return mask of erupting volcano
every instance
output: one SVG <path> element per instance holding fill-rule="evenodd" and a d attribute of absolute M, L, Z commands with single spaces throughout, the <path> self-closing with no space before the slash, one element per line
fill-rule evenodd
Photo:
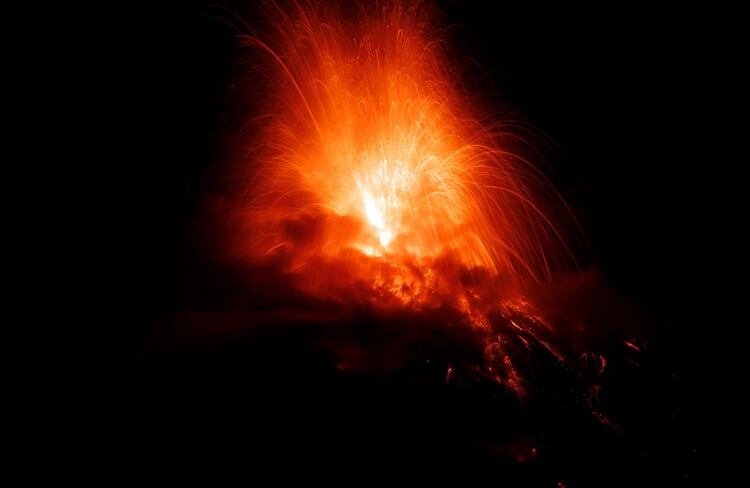
<path fill-rule="evenodd" d="M 719 365 L 737 317 L 722 318 L 735 282 L 714 277 L 712 258 L 724 253 L 720 222 L 727 208 L 710 209 L 704 190 L 727 193 L 725 184 L 707 185 L 711 172 L 727 177 L 714 150 L 726 143 L 728 132 L 701 154 L 706 128 L 721 118 L 707 110 L 725 88 L 711 67 L 721 49 L 708 49 L 703 8 L 693 22 L 676 22 L 678 12 L 581 6 L 451 0 L 203 0 L 165 4 L 128 2 L 132 17 L 119 7 L 82 40 L 104 47 L 79 86 L 117 120 L 104 125 L 90 152 L 117 172 L 110 177 L 93 171 L 94 206 L 105 211 L 87 223 L 98 237 L 79 244 L 82 251 L 103 249 L 94 262 L 111 281 L 86 280 L 102 293 L 91 301 L 106 313 L 83 314 L 97 320 L 90 351 L 105 352 L 106 367 L 84 360 L 81 370 L 102 376 L 82 389 L 94 395 L 78 409 L 85 417 L 104 412 L 91 444 L 107 459 L 115 456 L 98 441 L 102 435 L 123 448 L 124 473 L 143 452 L 158 465 L 173 456 L 177 473 L 218 457 L 220 474 L 227 460 L 236 460 L 244 476 L 278 480 L 286 474 L 343 476 L 349 486 L 382 471 L 399 480 L 404 467 L 425 485 L 455 473 L 460 485 L 547 486 L 667 486 L 689 479 L 727 452 L 727 445 L 708 433 L 725 413 Z M 58 403 L 67 404 L 77 372 L 61 374 Z M 100 408 L 110 397 L 117 413 Z"/>

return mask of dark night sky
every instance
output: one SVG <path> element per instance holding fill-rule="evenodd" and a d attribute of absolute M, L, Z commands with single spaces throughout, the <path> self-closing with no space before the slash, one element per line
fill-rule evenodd
<path fill-rule="evenodd" d="M 738 161 L 728 151 L 732 80 L 738 61 L 729 12 L 623 7 L 546 7 L 521 2 L 523 6 L 494 2 L 440 1 L 448 22 L 464 26 L 458 32 L 458 50 L 476 59 L 487 77 L 481 81 L 491 99 L 519 113 L 558 144 L 561 154 L 553 162 L 560 172 L 562 189 L 569 193 L 609 285 L 657 319 L 663 330 L 655 332 L 683 356 L 700 355 L 704 367 L 695 366 L 691 385 L 697 388 L 723 374 L 722 335 L 707 333 L 706 324 L 721 322 L 729 307 L 718 306 L 728 295 L 728 230 L 732 225 L 726 186 Z M 181 309 L 179 289 L 186 271 L 200 258 L 195 225 L 201 210 L 201 197 L 222 163 L 232 155 L 230 140 L 242 115 L 230 87 L 242 70 L 233 30 L 215 18 L 223 15 L 214 2 L 171 2 L 159 4 L 130 2 L 97 14 L 97 51 L 107 53 L 91 89 L 111 116 L 101 130 L 102 165 L 109 169 L 104 178 L 103 254 L 109 279 L 100 304 L 106 312 L 103 352 L 129 357 L 153 323 Z M 706 445 L 718 439 L 711 433 Z"/>

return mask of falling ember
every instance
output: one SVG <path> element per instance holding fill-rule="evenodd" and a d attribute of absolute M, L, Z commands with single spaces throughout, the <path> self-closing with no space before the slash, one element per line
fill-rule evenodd
<path fill-rule="evenodd" d="M 509 121 L 490 121 L 480 108 L 481 100 L 462 89 L 459 66 L 452 58 L 432 5 L 424 2 L 394 0 L 348 6 L 344 3 L 318 6 L 308 2 L 268 3 L 269 27 L 242 39 L 260 58 L 256 71 L 263 78 L 253 89 L 262 108 L 250 125 L 257 129 L 243 160 L 248 176 L 240 211 L 234 213 L 238 226 L 250 229 L 235 247 L 253 263 L 278 263 L 300 291 L 320 299 L 369 304 L 377 309 L 404 308 L 419 310 L 448 306 L 460 312 L 467 323 L 486 336 L 486 361 L 495 378 L 520 393 L 523 382 L 491 317 L 501 302 L 497 283 L 515 279 L 541 280 L 574 262 L 560 222 L 571 218 L 566 206 L 538 168 L 521 153 L 531 146 Z M 518 337 L 529 341 L 535 333 L 530 329 Z M 539 339 L 557 358 L 560 354 Z M 534 329 L 542 322 L 528 319 Z M 449 369 L 448 380 L 456 374 Z"/>

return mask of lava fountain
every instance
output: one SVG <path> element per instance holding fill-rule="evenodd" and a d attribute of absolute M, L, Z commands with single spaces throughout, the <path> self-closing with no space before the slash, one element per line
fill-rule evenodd
<path fill-rule="evenodd" d="M 266 24 L 241 38 L 254 58 L 252 91 L 258 115 L 248 122 L 248 132 L 253 134 L 241 157 L 242 197 L 233 214 L 232 225 L 243 230 L 233 242 L 233 251 L 254 264 L 273 263 L 302 293 L 331 302 L 365 304 L 378 310 L 450 308 L 459 311 L 467 324 L 486 336 L 486 360 L 495 378 L 521 392 L 521 385 L 503 334 L 514 334 L 520 347 L 532 339 L 556 358 L 563 358 L 542 336 L 549 328 L 527 300 L 500 290 L 511 281 L 541 281 L 556 271 L 576 266 L 568 237 L 575 224 L 567 206 L 532 158 L 537 152 L 514 121 L 492 119 L 477 96 L 463 87 L 462 66 L 448 48 L 447 31 L 440 29 L 438 11 L 428 2 L 395 0 L 360 3 L 271 2 L 265 5 Z M 501 316 L 506 333 L 495 325 Z"/>

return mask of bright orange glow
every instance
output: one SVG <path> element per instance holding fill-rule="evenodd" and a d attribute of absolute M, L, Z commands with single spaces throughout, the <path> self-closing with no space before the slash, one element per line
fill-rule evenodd
<path fill-rule="evenodd" d="M 263 91 L 261 116 L 251 122 L 258 135 L 246 154 L 250 170 L 249 196 L 239 215 L 250 231 L 239 247 L 255 261 L 283 260 L 287 272 L 298 277 L 297 285 L 316 296 L 406 306 L 435 306 L 448 302 L 483 321 L 470 285 L 454 291 L 469 269 L 472 280 L 514 276 L 542 279 L 571 257 L 551 216 L 565 206 L 539 170 L 516 150 L 525 144 L 511 123 L 492 123 L 482 114 L 477 97 L 462 90 L 457 64 L 451 61 L 433 9 L 423 2 L 383 1 L 348 7 L 317 6 L 300 1 L 283 8 L 275 3 L 268 5 L 269 30 L 245 40 L 262 55 L 262 80 L 253 89 Z"/>

